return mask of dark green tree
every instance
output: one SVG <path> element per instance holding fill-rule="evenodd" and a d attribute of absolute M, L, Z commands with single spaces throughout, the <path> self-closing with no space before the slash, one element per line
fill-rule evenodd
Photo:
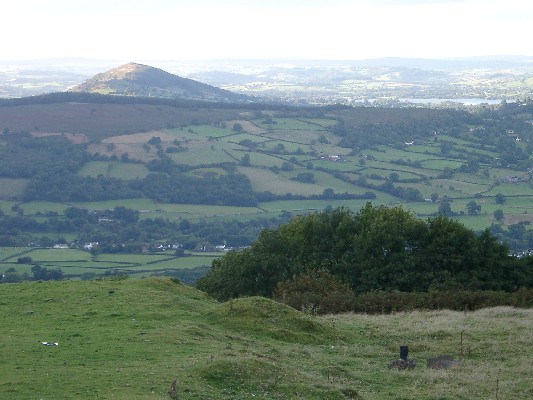
<path fill-rule="evenodd" d="M 322 212 L 296 217 L 276 229 L 263 231 L 250 248 L 240 252 L 231 252 L 213 262 L 210 272 L 198 282 L 198 287 L 222 301 L 234 297 L 255 295 L 272 296 L 279 282 L 287 282 L 294 276 L 316 270 L 325 271 L 333 276 L 337 281 L 348 284 L 355 293 L 363 293 L 376 290 L 409 292 L 416 291 L 461 289 L 484 290 L 513 290 L 521 285 L 527 286 L 532 278 L 532 270 L 508 256 L 509 248 L 502 244 L 487 230 L 479 237 L 460 223 L 441 215 L 423 222 L 399 207 L 389 208 L 384 206 L 374 207 L 369 203 L 357 213 L 342 209 L 328 209 Z"/>
<path fill-rule="evenodd" d="M 453 215 L 453 214 L 450 203 L 447 201 L 441 201 L 438 208 L 437 213 L 438 215 L 445 216 L 449 216 Z"/>
<path fill-rule="evenodd" d="M 298 173 L 296 177 L 290 179 L 304 183 L 313 183 L 315 182 L 315 178 L 313 173 L 309 172 L 300 172 L 302 173 Z"/>
<path fill-rule="evenodd" d="M 239 164 L 243 166 L 249 166 L 250 164 L 250 157 L 248 153 L 245 153 L 241 158 Z"/>
<path fill-rule="evenodd" d="M 151 145 L 157 145 L 161 144 L 161 138 L 157 136 L 153 136 L 147 143 Z"/>
<path fill-rule="evenodd" d="M 478 215 L 481 210 L 481 206 L 477 204 L 474 200 L 472 200 L 466 204 L 466 209 L 468 214 L 471 215 Z"/>
<path fill-rule="evenodd" d="M 496 193 L 495 200 L 496 204 L 500 204 L 500 205 L 505 203 L 506 202 L 506 198 L 505 197 L 502 193 L 498 193 L 497 195 Z"/>
<path fill-rule="evenodd" d="M 240 133 L 244 131 L 242 124 L 238 123 L 234 123 L 232 130 L 237 133 Z"/>

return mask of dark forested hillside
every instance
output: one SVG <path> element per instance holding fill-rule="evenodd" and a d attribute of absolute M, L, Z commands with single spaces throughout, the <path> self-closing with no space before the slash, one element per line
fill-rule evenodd
<path fill-rule="evenodd" d="M 199 102 L 114 96 L 80 93 L 61 93 L 18 99 L 0 100 L 0 129 L 8 129 L 13 132 L 24 131 L 71 133 L 85 134 L 89 141 L 102 139 L 119 134 L 125 134 L 176 127 L 197 123 L 213 124 L 222 120 L 238 118 L 240 109 L 235 106 L 213 105 Z"/>

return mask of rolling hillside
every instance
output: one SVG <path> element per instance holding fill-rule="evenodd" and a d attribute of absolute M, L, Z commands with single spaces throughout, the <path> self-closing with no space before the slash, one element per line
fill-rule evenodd
<path fill-rule="evenodd" d="M 0 211 L 0 238 L 4 246 L 53 245 L 58 240 L 80 244 L 105 240 L 109 251 L 124 247 L 140 252 L 144 247 L 183 244 L 186 251 L 212 251 L 219 245 L 235 248 L 250 245 L 262 229 L 276 226 L 296 214 L 342 206 L 357 211 L 369 201 L 374 204 L 399 205 L 424 219 L 439 214 L 453 217 L 477 232 L 489 228 L 516 253 L 529 249 L 533 233 L 532 180 L 533 113 L 531 104 L 513 104 L 472 110 L 390 109 L 371 107 L 292 107 L 257 104 L 234 104 L 80 93 L 66 93 L 0 101 Z M 137 219 L 118 220 L 111 215 L 117 206 L 134 210 Z M 0 267 L 2 272 L 14 267 L 21 273 L 31 270 L 31 264 L 13 265 L 19 261 L 12 258 Z M 86 274 L 96 259 L 67 272 Z M 114 221 L 107 224 L 99 223 L 99 218 Z M 55 262 L 45 267 L 64 266 Z"/>
<path fill-rule="evenodd" d="M 3 318 L 0 327 L 0 397 L 7 399 L 78 399 L 82 398 L 214 400 L 274 399 L 315 400 L 456 399 L 493 398 L 526 399 L 533 395 L 530 368 L 532 337 L 532 310 L 517 310 L 503 307 L 472 312 L 456 312 L 444 311 L 372 316 L 352 314 L 320 317 L 312 317 L 266 299 L 256 297 L 240 299 L 221 304 L 194 289 L 167 279 L 126 279 L 83 282 L 36 282 L 0 286 L 0 294 Z M 409 345 L 409 358 L 417 361 L 416 369 L 400 371 L 387 369 L 388 362 L 397 359 L 399 345 Z M 426 369 L 426 361 L 441 354 L 447 354 L 461 363 L 447 370 Z"/>

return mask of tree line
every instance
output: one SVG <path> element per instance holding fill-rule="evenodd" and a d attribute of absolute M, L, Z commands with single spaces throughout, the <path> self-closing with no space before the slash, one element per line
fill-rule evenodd
<path fill-rule="evenodd" d="M 66 239 L 61 239 L 61 234 L 75 234 L 75 239 L 70 243 L 81 248 L 87 242 L 97 242 L 101 244 L 96 251 L 107 253 L 140 253 L 146 248 L 155 250 L 158 244 L 164 243 L 178 245 L 185 250 L 195 250 L 199 248 L 214 249 L 216 245 L 226 243 L 227 247 L 238 248 L 248 246 L 256 239 L 262 229 L 275 227 L 291 218 L 292 214 L 286 213 L 278 217 L 258 218 L 247 221 L 202 219 L 195 221 L 184 219 L 173 221 L 163 218 L 141 218 L 138 211 L 120 206 L 110 209 L 94 211 L 76 207 L 68 207 L 63 215 L 53 212 L 36 215 L 40 218 L 24 215 L 23 207 L 13 206 L 18 215 L 7 215 L 0 209 L 0 246 L 26 246 L 30 243 L 43 247 L 50 247 L 57 243 L 66 243 Z"/>

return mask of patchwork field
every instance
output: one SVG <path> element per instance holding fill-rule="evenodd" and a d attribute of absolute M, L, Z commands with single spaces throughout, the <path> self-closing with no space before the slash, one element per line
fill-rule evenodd
<path fill-rule="evenodd" d="M 0 247 L 0 273 L 5 273 L 9 270 L 14 270 L 20 274 L 26 273 L 31 275 L 31 270 L 34 265 L 39 265 L 51 270 L 61 269 L 65 279 L 79 279 L 85 275 L 93 277 L 107 273 L 116 274 L 122 274 L 134 277 L 141 277 L 179 270 L 187 270 L 210 265 L 214 259 L 220 257 L 223 253 L 196 254 L 190 253 L 177 257 L 173 252 L 142 254 L 98 254 L 94 255 L 89 252 L 76 249 L 46 248 Z M 22 262 L 18 259 L 27 258 Z"/>
<path fill-rule="evenodd" d="M 506 132 L 514 129 L 501 128 L 501 140 L 511 138 L 512 146 L 504 153 L 494 141 L 485 143 L 480 133 L 493 128 L 480 118 L 476 122 L 462 123 L 465 113 L 448 110 L 377 108 L 280 108 L 242 107 L 215 108 L 196 104 L 189 107 L 140 104 L 89 104 L 46 105 L 41 108 L 31 105 L 11 108 L 18 118 L 36 111 L 43 122 L 30 130 L 39 133 L 54 132 L 60 110 L 79 122 L 83 129 L 75 130 L 70 119 L 64 118 L 62 131 L 86 135 L 88 152 L 96 156 L 76 173 L 81 177 L 121 179 L 125 188 L 135 186 L 135 198 L 100 201 L 64 201 L 60 203 L 23 200 L 29 179 L 0 177 L 0 210 L 6 215 L 33 218 L 51 240 L 76 239 L 74 231 L 62 232 L 60 226 L 68 207 L 75 207 L 102 214 L 119 206 L 137 210 L 141 221 L 150 219 L 212 224 L 234 221 L 249 222 L 253 230 L 266 219 L 342 206 L 356 211 L 368 201 L 389 206 L 402 206 L 421 218 L 434 217 L 443 203 L 449 204 L 448 215 L 476 230 L 492 227 L 507 233 L 509 225 L 521 223 L 529 234 L 533 211 L 529 204 L 533 191 L 528 165 L 533 161 L 525 123 L 517 127 L 515 131 L 524 130 L 519 141 Z M 158 189 L 142 181 L 151 173 L 167 173 L 174 170 L 178 177 L 193 178 L 187 185 L 219 179 L 250 180 L 237 190 L 244 190 L 242 205 L 235 193 L 218 192 L 215 200 L 199 199 L 197 194 L 209 193 L 205 186 L 193 187 L 186 198 L 177 186 L 167 193 L 151 194 Z M 212 247 L 224 241 L 224 236 L 212 234 Z M 468 209 L 467 205 L 473 201 L 478 209 Z M 124 122 L 121 130 L 113 117 Z M 208 228 L 201 235 L 211 235 Z M 167 204 L 173 201 L 190 204 Z M 180 232 L 179 240 L 187 240 Z"/>

